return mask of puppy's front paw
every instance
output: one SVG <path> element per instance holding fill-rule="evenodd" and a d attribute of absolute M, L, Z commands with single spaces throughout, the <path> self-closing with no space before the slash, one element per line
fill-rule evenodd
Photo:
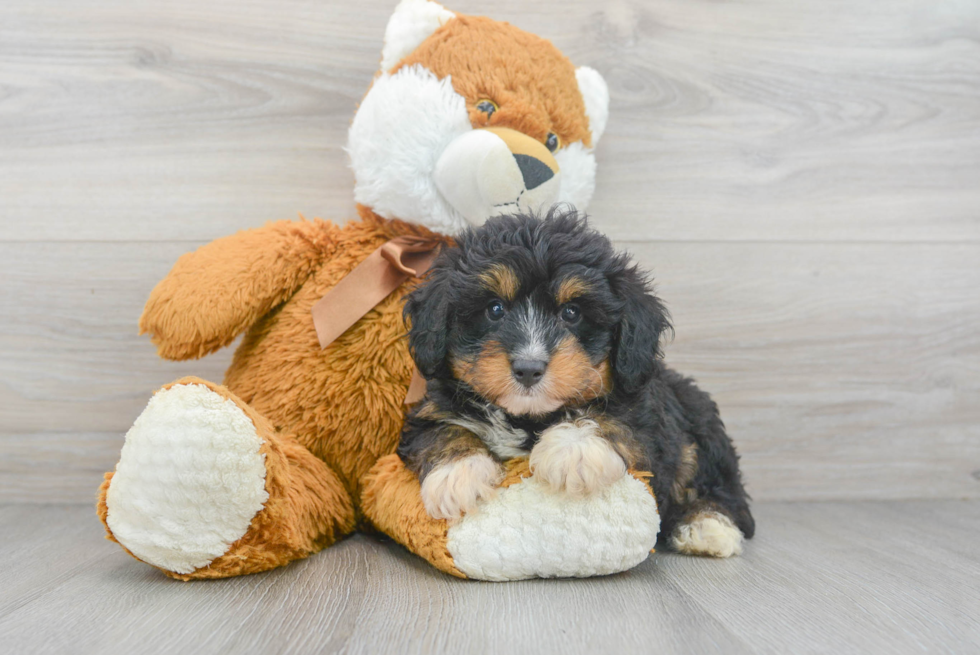
<path fill-rule="evenodd" d="M 544 431 L 530 454 L 529 463 L 533 475 L 542 480 L 555 490 L 563 490 L 573 495 L 587 495 L 601 487 L 611 484 L 626 474 L 626 465 L 622 458 L 607 440 L 601 436 L 597 423 L 590 419 L 580 419 L 574 422 L 564 422 L 553 426 Z"/>
<path fill-rule="evenodd" d="M 493 458 L 484 454 L 475 454 L 435 467 L 424 479 L 421 486 L 421 493 L 424 505 L 430 516 L 437 519 L 457 519 L 463 514 L 474 510 L 478 501 L 491 497 L 503 476 L 503 470 Z"/>

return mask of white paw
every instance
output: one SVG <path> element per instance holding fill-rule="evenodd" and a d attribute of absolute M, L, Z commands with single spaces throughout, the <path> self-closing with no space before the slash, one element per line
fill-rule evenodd
<path fill-rule="evenodd" d="M 141 560 L 169 571 L 185 574 L 201 568 L 226 552 L 232 543 L 244 535 L 256 513 L 260 511 L 269 496 L 265 489 L 265 456 L 258 452 L 262 443 L 253 423 L 238 405 L 200 384 L 181 384 L 155 394 L 127 434 L 120 458 L 107 493 L 107 524 L 118 541 Z"/>
<path fill-rule="evenodd" d="M 565 491 L 573 495 L 587 495 L 620 479 L 627 471 L 625 463 L 609 442 L 601 436 L 596 422 L 590 419 L 580 419 L 574 422 L 563 422 L 549 428 L 542 433 L 538 442 L 531 451 L 529 465 L 534 476 L 542 480 L 554 490 Z"/>
<path fill-rule="evenodd" d="M 679 552 L 687 554 L 724 558 L 742 554 L 743 534 L 728 516 L 715 511 L 707 511 L 697 514 L 688 521 L 677 526 L 671 536 L 671 544 Z"/>
<path fill-rule="evenodd" d="M 465 513 L 471 512 L 477 507 L 477 502 L 491 497 L 503 476 L 503 471 L 499 464 L 488 455 L 476 454 L 434 468 L 424 479 L 421 486 L 421 493 L 424 505 L 430 516 L 437 519 L 458 519 Z"/>

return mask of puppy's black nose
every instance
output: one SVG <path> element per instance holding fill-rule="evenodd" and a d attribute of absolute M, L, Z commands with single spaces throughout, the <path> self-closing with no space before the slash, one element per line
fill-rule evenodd
<path fill-rule="evenodd" d="M 539 360 L 530 360 L 523 359 L 512 362 L 512 371 L 514 376 L 519 383 L 528 388 L 532 387 L 542 379 L 547 366 L 547 362 Z"/>

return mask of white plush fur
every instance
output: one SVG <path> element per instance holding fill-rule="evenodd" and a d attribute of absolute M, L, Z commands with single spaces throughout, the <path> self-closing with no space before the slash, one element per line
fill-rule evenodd
<path fill-rule="evenodd" d="M 526 579 L 536 577 L 582 577 L 611 574 L 630 569 L 645 560 L 656 542 L 660 522 L 655 500 L 644 484 L 631 476 L 624 476 L 591 496 L 575 497 L 553 493 L 544 482 L 534 477 L 499 490 L 493 499 L 482 504 L 479 512 L 466 515 L 449 527 L 447 545 L 456 567 L 470 578 L 497 581 Z"/>
<path fill-rule="evenodd" d="M 350 129 L 347 149 L 355 176 L 355 200 L 386 218 L 396 218 L 422 225 L 437 232 L 453 235 L 469 225 L 480 225 L 490 216 L 517 211 L 540 211 L 562 200 L 584 211 L 591 198 L 595 181 L 595 161 L 591 152 L 580 143 L 571 144 L 554 154 L 560 170 L 553 179 L 529 191 L 523 188 L 523 181 L 513 159 L 486 134 L 472 129 L 463 98 L 453 90 L 450 77 L 439 81 L 430 71 L 419 65 L 401 69 L 393 75 L 389 71 L 456 14 L 428 0 L 401 0 L 387 23 L 380 73 L 358 109 Z M 576 68 L 576 79 L 584 101 L 594 146 L 603 133 L 608 115 L 609 92 L 599 72 L 587 67 Z"/>
<path fill-rule="evenodd" d="M 120 459 L 107 493 L 107 522 L 115 538 L 141 560 L 170 571 L 186 574 L 205 566 L 228 550 L 229 546 L 245 534 L 253 517 L 260 511 L 267 500 L 264 456 L 258 452 L 262 442 L 252 422 L 236 404 L 200 385 L 177 385 L 153 396 L 126 436 Z"/>
<path fill-rule="evenodd" d="M 424 0 L 402 0 L 395 9 L 387 24 L 382 54 L 381 71 L 390 71 L 399 61 L 412 52 L 427 38 L 440 27 L 456 15 L 437 3 Z"/>
<path fill-rule="evenodd" d="M 581 66 L 576 69 L 576 78 L 586 109 L 586 114 L 589 120 L 590 130 L 592 137 L 592 146 L 595 147 L 605 131 L 609 112 L 609 96 L 608 87 L 603 77 L 595 70 L 589 67 Z"/>
<path fill-rule="evenodd" d="M 678 525 L 671 536 L 672 546 L 680 553 L 724 558 L 742 554 L 743 534 L 729 517 L 717 512 L 703 512 L 694 516 L 690 522 Z"/>
<path fill-rule="evenodd" d="M 489 216 L 516 211 L 540 211 L 559 201 L 567 202 L 584 211 L 594 191 L 596 163 L 592 152 L 577 141 L 554 153 L 560 170 L 552 179 L 529 191 L 525 190 L 518 166 L 503 141 L 491 133 L 472 129 L 464 100 L 452 87 L 451 78 L 440 79 L 423 67 L 418 65 L 379 75 L 359 107 L 350 128 L 347 148 L 355 178 L 354 199 L 386 218 L 397 218 L 419 224 L 443 234 L 453 234 L 470 225 L 481 225 Z"/>
<path fill-rule="evenodd" d="M 492 497 L 503 474 L 501 467 L 493 458 L 484 454 L 475 454 L 435 467 L 424 479 L 421 486 L 421 493 L 426 511 L 435 519 L 458 519 L 462 514 L 472 512 L 476 509 L 478 501 Z"/>
<path fill-rule="evenodd" d="M 557 201 L 569 203 L 578 209 L 584 211 L 591 200 L 595 189 L 596 167 L 595 155 L 579 141 L 558 150 L 554 155 L 561 171 L 561 182 Z"/>
<path fill-rule="evenodd" d="M 443 197 L 437 189 L 434 178 L 436 164 L 445 149 L 455 138 L 472 130 L 463 98 L 454 91 L 449 78 L 438 80 L 433 73 L 418 65 L 401 69 L 393 75 L 384 73 L 377 78 L 362 102 L 351 125 L 347 147 L 355 177 L 354 199 L 386 218 L 398 218 L 425 226 L 439 233 L 454 234 L 466 226 L 468 222 Z"/>
<path fill-rule="evenodd" d="M 484 130 L 473 130 L 452 140 L 439 159 L 434 172 L 435 183 L 443 197 L 473 225 L 480 225 L 493 214 L 495 205 L 516 202 L 524 190 L 524 181 L 516 161 L 506 144 L 499 136 Z"/>
<path fill-rule="evenodd" d="M 579 419 L 573 422 L 563 422 L 550 427 L 542 433 L 538 442 L 532 450 L 529 462 L 533 475 L 554 490 L 567 492 L 572 495 L 587 495 L 618 480 L 626 474 L 626 467 L 622 458 L 613 448 L 609 442 L 600 435 L 597 423 L 590 419 Z"/>

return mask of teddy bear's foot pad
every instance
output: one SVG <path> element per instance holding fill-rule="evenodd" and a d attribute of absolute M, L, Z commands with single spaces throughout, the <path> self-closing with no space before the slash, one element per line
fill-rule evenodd
<path fill-rule="evenodd" d="M 375 526 L 443 571 L 462 578 L 501 581 L 545 577 L 583 577 L 615 573 L 632 568 L 645 560 L 657 541 L 660 519 L 655 499 L 646 481 L 650 473 L 632 472 L 584 497 L 554 491 L 549 484 L 531 475 L 527 458 L 508 461 L 506 474 L 494 497 L 481 501 L 477 509 L 454 521 L 432 518 L 424 507 L 418 479 L 395 454 L 381 458 L 364 480 L 362 510 Z"/>
<path fill-rule="evenodd" d="M 617 481 L 587 496 L 576 496 L 554 492 L 547 483 L 532 476 L 499 490 L 495 498 L 485 503 L 475 512 L 450 525 L 447 532 L 447 549 L 452 554 L 455 566 L 469 578 L 498 581 L 545 577 L 585 577 L 615 573 L 630 569 L 645 560 L 656 542 L 660 523 L 656 502 L 645 483 L 629 475 L 624 475 Z"/>
<path fill-rule="evenodd" d="M 128 432 L 119 462 L 106 494 L 106 523 L 115 539 L 139 559 L 165 570 L 185 575 L 209 564 L 245 534 L 252 520 L 267 502 L 265 455 L 259 453 L 262 442 L 254 424 L 237 404 L 201 384 L 175 384 L 156 393 Z"/>

